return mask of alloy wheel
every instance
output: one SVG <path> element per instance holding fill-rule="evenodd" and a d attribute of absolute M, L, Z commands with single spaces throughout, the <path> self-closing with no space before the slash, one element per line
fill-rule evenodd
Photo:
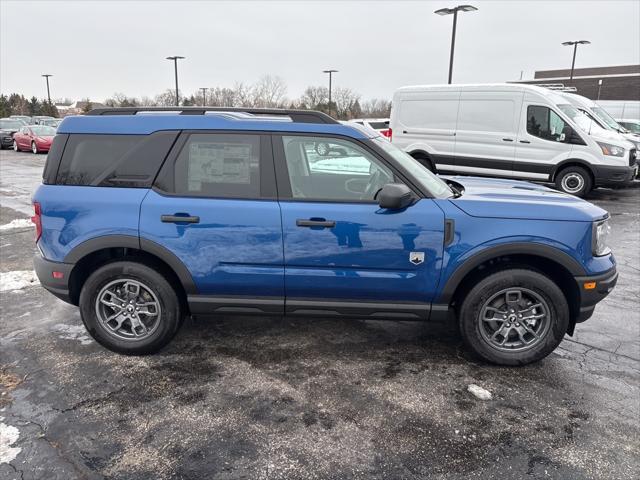
<path fill-rule="evenodd" d="M 156 295 L 150 287 L 137 280 L 124 278 L 112 281 L 103 287 L 98 294 L 95 301 L 95 309 L 97 317 L 100 323 L 109 334 L 122 340 L 140 340 L 148 337 L 153 334 L 160 324 L 161 306 Z"/>
<path fill-rule="evenodd" d="M 482 306 L 478 320 L 480 332 L 484 340 L 494 349 L 511 352 L 527 350 L 538 344 L 545 336 L 551 325 L 551 316 L 548 304 L 539 294 L 526 288 L 516 287 L 502 290 L 490 297 Z"/>

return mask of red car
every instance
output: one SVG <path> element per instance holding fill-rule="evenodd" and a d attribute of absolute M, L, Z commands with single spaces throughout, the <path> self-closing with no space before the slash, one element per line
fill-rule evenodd
<path fill-rule="evenodd" d="M 31 125 L 22 127 L 13 137 L 13 148 L 16 152 L 21 151 L 29 150 L 36 154 L 40 152 L 48 152 L 50 148 L 53 139 L 56 134 L 56 129 L 52 127 L 43 125 Z"/>

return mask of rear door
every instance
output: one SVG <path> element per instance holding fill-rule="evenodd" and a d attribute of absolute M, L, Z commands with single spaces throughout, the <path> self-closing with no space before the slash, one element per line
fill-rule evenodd
<path fill-rule="evenodd" d="M 518 123 L 521 107 L 523 94 L 519 92 L 479 91 L 465 91 L 461 93 L 456 132 L 455 155 L 455 171 L 466 174 L 511 177 L 515 154 Z"/>
<path fill-rule="evenodd" d="M 188 268 L 197 289 L 188 299 L 193 313 L 208 313 L 228 311 L 282 313 L 284 304 L 284 275 L 280 210 L 276 197 L 274 171 L 270 136 L 257 133 L 194 132 L 183 132 L 165 163 L 152 189 L 142 204 L 140 219 L 140 232 L 142 247 L 147 242 L 153 242 L 170 251 Z"/>
<path fill-rule="evenodd" d="M 380 208 L 374 198 L 378 190 L 387 183 L 403 181 L 382 158 L 361 144 L 348 139 L 298 135 L 274 136 L 279 196 L 282 214 L 284 241 L 286 312 L 331 315 L 342 314 L 386 318 L 425 318 L 438 282 L 438 262 L 442 255 L 444 214 L 431 199 L 421 199 L 405 210 L 393 211 Z M 319 156 L 315 147 L 318 142 L 329 145 L 329 155 Z"/>

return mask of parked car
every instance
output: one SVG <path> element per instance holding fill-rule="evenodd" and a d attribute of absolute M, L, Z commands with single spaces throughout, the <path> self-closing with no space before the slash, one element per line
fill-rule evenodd
<path fill-rule="evenodd" d="M 56 133 L 55 129 L 51 127 L 43 125 L 32 125 L 22 127 L 13 137 L 13 147 L 14 151 L 30 151 L 35 154 L 43 152 L 48 152 L 50 149 L 52 141 Z"/>
<path fill-rule="evenodd" d="M 351 122 L 366 126 L 380 133 L 384 137 L 389 139 L 391 138 L 390 119 L 388 118 L 377 118 L 375 119 L 353 119 L 348 121 Z"/>
<path fill-rule="evenodd" d="M 588 117 L 589 121 L 595 123 L 599 130 L 603 129 L 613 133 L 618 138 L 622 138 L 632 143 L 636 151 L 636 164 L 640 157 L 640 136 L 630 131 L 620 124 L 606 112 L 606 110 L 593 101 L 583 96 L 572 93 L 559 92 L 557 93 L 565 98 L 577 109 L 583 114 Z M 593 124 L 589 124 L 587 132 L 590 133 Z"/>
<path fill-rule="evenodd" d="M 601 136 L 593 131 L 588 136 L 573 122 L 567 112 L 574 109 L 563 97 L 548 89 L 536 86 L 517 84 L 496 84 L 492 85 L 453 85 L 404 87 L 395 92 L 391 114 L 392 142 L 409 153 L 430 169 L 439 173 L 456 173 L 551 182 L 561 191 L 583 197 L 595 186 L 626 186 L 637 174 L 634 146 L 627 141 L 607 135 Z"/>
<path fill-rule="evenodd" d="M 617 282 L 616 262 L 607 244 L 608 212 L 581 199 L 525 182 L 462 177 L 441 179 L 379 135 L 340 123 L 318 111 L 191 108 L 185 114 L 137 115 L 138 108 L 94 110 L 90 115 L 66 118 L 54 139 L 34 201 L 37 250 L 34 267 L 43 286 L 56 296 L 79 307 L 86 329 L 99 343 L 116 352 L 140 355 L 157 351 L 176 334 L 185 315 L 232 314 L 296 315 L 458 322 L 466 344 L 483 359 L 500 364 L 521 365 L 541 359 L 553 351 L 578 322 L 585 321 Z M 335 154 L 322 169 L 309 164 L 319 140 L 328 143 Z M 288 117 L 291 121 L 274 121 L 273 116 Z"/>
<path fill-rule="evenodd" d="M 631 132 L 637 135 L 640 135 L 640 119 L 629 119 L 623 118 L 621 119 L 617 119 L 616 121 L 622 126 Z"/>
<path fill-rule="evenodd" d="M 12 115 L 8 118 L 15 119 L 19 120 L 23 122 L 24 122 L 25 125 L 28 125 L 33 123 L 32 117 L 24 115 Z"/>
<path fill-rule="evenodd" d="M 60 118 L 49 118 L 45 119 L 41 119 L 39 123 L 39 125 L 43 125 L 52 127 L 56 129 L 62 121 L 62 119 Z"/>
<path fill-rule="evenodd" d="M 42 121 L 47 120 L 54 119 L 54 117 L 48 116 L 38 115 L 40 116 L 33 116 L 32 119 L 32 124 L 41 124 Z"/>
<path fill-rule="evenodd" d="M 11 147 L 13 144 L 13 136 L 19 129 L 23 127 L 22 123 L 18 119 L 10 118 L 2 118 L 0 121 L 0 148 Z"/>

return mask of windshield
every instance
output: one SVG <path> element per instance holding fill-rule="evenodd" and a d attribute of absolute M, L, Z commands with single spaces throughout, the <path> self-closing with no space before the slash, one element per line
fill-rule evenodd
<path fill-rule="evenodd" d="M 623 121 L 619 123 L 631 132 L 636 133 L 640 133 L 640 122 L 624 121 Z"/>
<path fill-rule="evenodd" d="M 599 107 L 593 107 L 592 110 L 597 117 L 608 127 L 612 129 L 617 131 L 624 130 L 608 113 L 603 108 Z"/>
<path fill-rule="evenodd" d="M 582 130 L 586 133 L 590 134 L 594 129 L 598 129 L 603 130 L 595 121 L 591 119 L 586 115 L 573 106 L 569 104 L 562 104 L 556 106 L 565 114 Z"/>
<path fill-rule="evenodd" d="M 9 129 L 16 130 L 20 129 L 23 125 L 20 121 L 16 120 L 0 120 L 0 128 L 3 129 Z"/>
<path fill-rule="evenodd" d="M 453 192 L 446 183 L 409 155 L 395 146 L 387 140 L 380 137 L 371 139 L 388 154 L 389 154 L 411 174 L 412 178 L 419 182 L 421 186 L 429 191 L 435 198 L 448 198 L 453 196 Z"/>
<path fill-rule="evenodd" d="M 56 131 L 53 127 L 47 126 L 32 126 L 31 129 L 33 133 L 37 136 L 55 136 L 56 132 Z"/>

